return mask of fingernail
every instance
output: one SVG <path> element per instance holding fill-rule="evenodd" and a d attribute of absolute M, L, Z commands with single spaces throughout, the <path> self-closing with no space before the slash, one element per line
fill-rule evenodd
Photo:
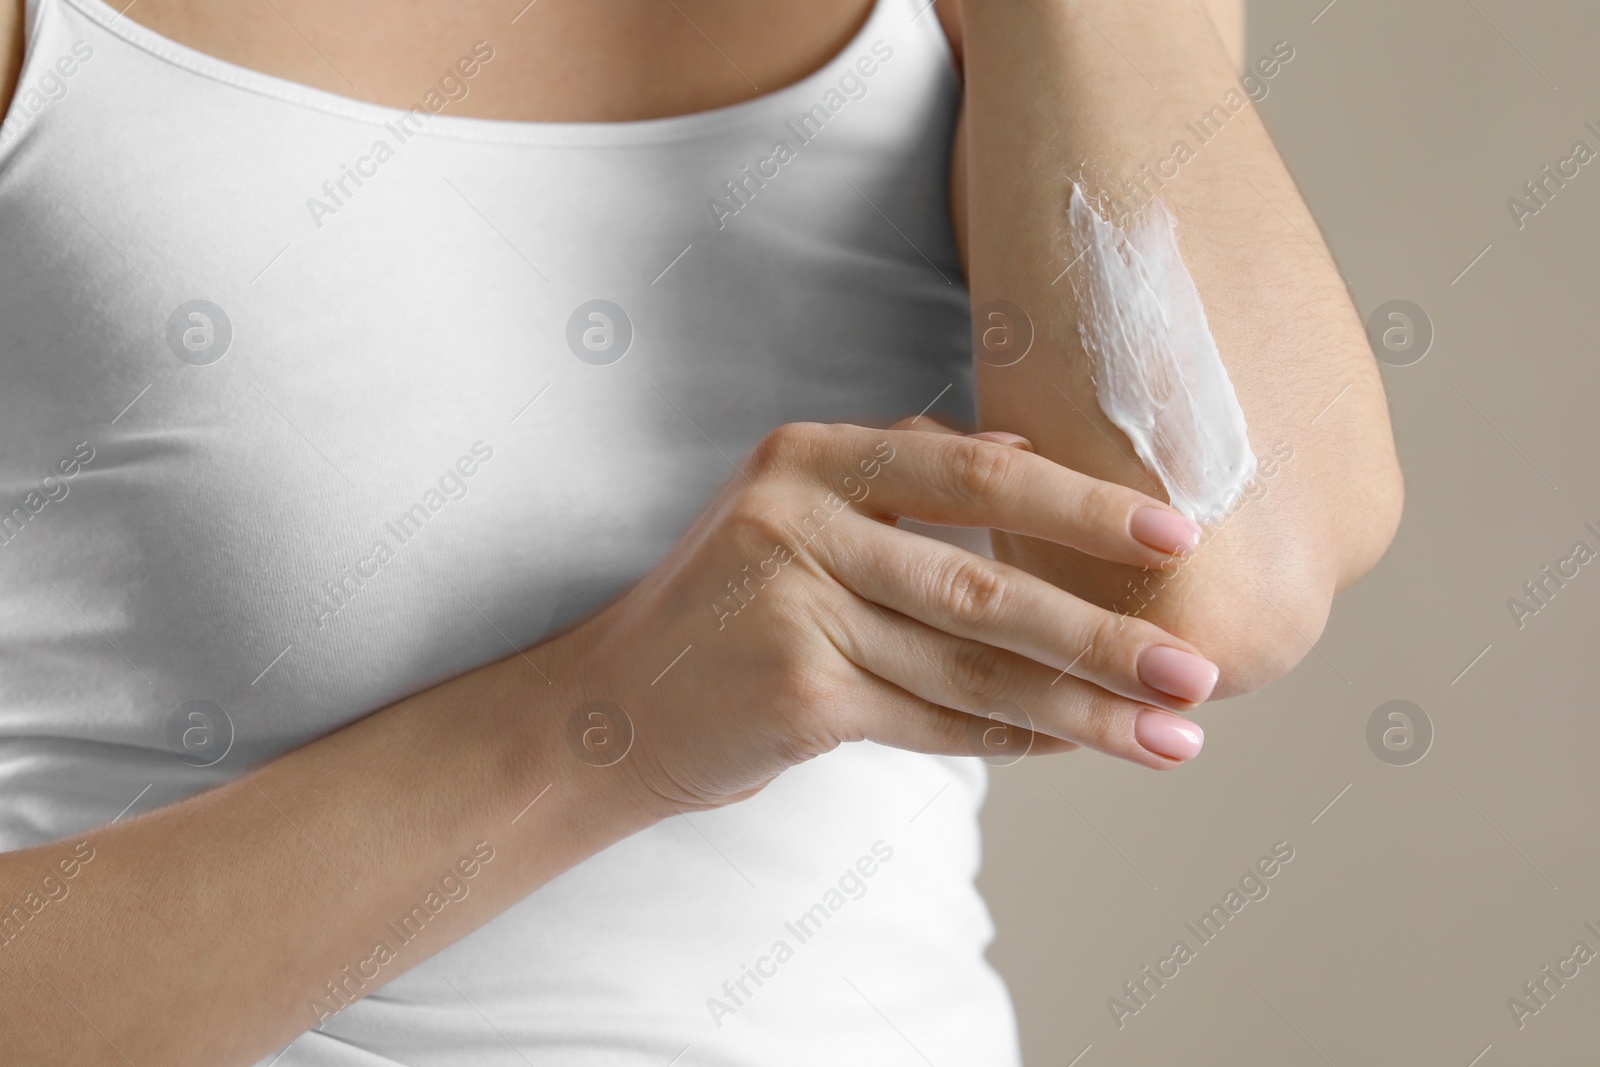
<path fill-rule="evenodd" d="M 1160 551 L 1175 555 L 1187 554 L 1197 546 L 1201 536 L 1201 528 L 1180 513 L 1166 509 L 1144 506 L 1134 510 L 1129 529 L 1132 536 L 1143 544 Z"/>
<path fill-rule="evenodd" d="M 1180 699 L 1200 703 L 1209 698 L 1219 678 L 1219 667 L 1202 657 L 1174 647 L 1157 645 L 1146 648 L 1137 659 L 1137 672 L 1141 681 L 1152 688 Z"/>
<path fill-rule="evenodd" d="M 1199 726 L 1179 716 L 1154 709 L 1140 711 L 1136 718 L 1135 737 L 1141 746 L 1152 753 L 1178 761 L 1186 761 L 1199 754 L 1203 746 L 1204 732 Z"/>
<path fill-rule="evenodd" d="M 1016 434 L 999 431 L 986 431 L 967 435 L 974 439 L 984 440 L 1032 451 L 1033 447 L 1031 441 L 1024 437 Z"/>

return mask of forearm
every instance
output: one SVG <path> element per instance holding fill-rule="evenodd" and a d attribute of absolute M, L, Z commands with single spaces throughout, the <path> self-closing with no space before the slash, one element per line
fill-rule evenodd
<path fill-rule="evenodd" d="M 1163 489 L 1100 409 L 1081 338 L 1063 235 L 1068 194 L 1074 179 L 1120 197 L 1131 208 L 1156 195 L 1176 218 L 1179 243 L 1248 425 L 1250 444 L 1263 465 L 1244 505 L 1210 531 L 1197 554 L 1171 575 L 1142 574 L 1034 541 L 996 535 L 997 553 L 1102 604 L 1141 615 L 1196 644 L 1224 669 L 1219 694 L 1244 691 L 1276 676 L 1303 657 L 1321 630 L 1332 595 L 1374 564 L 1398 521 L 1400 488 L 1381 385 L 1349 296 L 1288 173 L 1243 91 L 1205 5 L 1175 0 L 1133 4 L 1113 0 L 968 0 L 965 5 L 966 97 L 964 122 L 968 268 L 975 308 L 1000 297 L 1025 309 L 1036 334 L 1031 354 L 1012 366 L 979 365 L 980 424 L 1027 435 L 1042 454 L 1083 471 L 1160 495 Z M 1193 125 L 1220 104 L 1219 132 Z"/>
<path fill-rule="evenodd" d="M 0 856 L 0 900 L 8 910 L 53 872 L 67 894 L 41 909 L 0 952 L 5 1025 L 0 1026 L 0 1063 L 150 1064 L 212 1066 L 252 1063 L 332 1012 L 441 950 L 585 857 L 649 823 L 636 806 L 605 794 L 611 777 L 575 759 L 561 734 L 578 699 L 563 684 L 547 685 L 523 657 L 512 657 L 449 681 L 298 749 L 224 786 L 139 818 L 48 845 Z M 68 881 L 56 865 L 82 840 L 94 851 Z M 540 649 L 528 653 L 559 680 L 559 670 Z"/>
<path fill-rule="evenodd" d="M 1234 69 L 1239 70 L 1245 65 L 1244 52 L 1247 42 L 1245 0 L 1203 0 L 1203 5 Z"/>

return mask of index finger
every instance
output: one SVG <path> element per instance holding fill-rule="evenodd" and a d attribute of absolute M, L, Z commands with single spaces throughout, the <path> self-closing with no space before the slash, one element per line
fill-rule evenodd
<path fill-rule="evenodd" d="M 1097 479 L 1023 449 L 981 438 L 912 430 L 877 430 L 839 424 L 820 436 L 815 454 L 821 470 L 869 453 L 877 456 L 875 479 L 862 483 L 866 493 L 854 501 L 863 512 L 882 518 L 904 517 L 928 524 L 991 528 L 1059 543 L 1104 560 L 1154 568 L 1195 550 L 1202 534 L 1199 526 L 1166 503 L 1123 485 Z M 884 460 L 883 443 L 893 452 Z"/>

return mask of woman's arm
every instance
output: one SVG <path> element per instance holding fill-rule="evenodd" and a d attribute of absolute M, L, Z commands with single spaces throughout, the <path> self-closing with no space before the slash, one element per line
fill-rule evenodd
<path fill-rule="evenodd" d="M 549 686 L 526 658 L 512 656 L 414 696 L 275 760 L 238 780 L 158 811 L 65 840 L 0 856 L 0 1064 L 150 1064 L 202 1067 L 253 1062 L 346 1005 L 437 953 L 580 860 L 657 820 L 617 787 L 618 779 L 573 759 L 561 734 L 578 699 L 558 681 L 569 673 L 551 661 L 547 647 L 528 653 L 558 682 Z"/>
<path fill-rule="evenodd" d="M 953 191 L 975 309 L 999 297 L 1025 309 L 1035 333 L 1032 351 L 1014 366 L 978 365 L 981 426 L 1024 434 L 1047 459 L 1160 496 L 1163 488 L 1133 457 L 1128 440 L 1101 412 L 1080 336 L 1067 256 L 1061 243 L 1071 182 L 1080 175 L 1134 203 L 1121 184 L 1125 178 L 1161 198 L 1177 221 L 1178 240 L 1245 416 L 1261 469 L 1249 498 L 1173 576 L 1100 562 L 1040 541 L 997 533 L 995 554 L 1105 606 L 1137 614 L 1194 643 L 1222 668 L 1217 696 L 1247 691 L 1283 674 L 1305 655 L 1322 630 L 1333 594 L 1374 565 L 1397 527 L 1403 493 L 1380 380 L 1346 288 L 1293 182 L 1240 83 L 1219 31 L 1225 6 L 1190 0 L 965 0 L 963 30 L 967 89 Z"/>
<path fill-rule="evenodd" d="M 664 560 L 612 604 L 539 647 L 475 670 L 342 728 L 225 785 L 142 817 L 0 859 L 0 1064 L 158 1064 L 162 1067 L 234 1067 L 254 1060 L 450 944 L 593 853 L 665 818 L 747 799 L 789 767 L 858 739 L 951 757 L 1060 752 L 1083 745 L 1155 770 L 1179 765 L 1199 754 L 1202 735 L 1179 715 L 1207 697 L 1214 672 L 1187 643 L 1144 621 L 1127 623 L 1026 573 L 896 527 L 894 519 L 1016 531 L 1133 565 L 1155 565 L 1180 549 L 1181 517 L 1145 494 L 1083 476 L 995 438 L 967 437 L 922 418 L 888 429 L 796 423 L 774 429 Z M 1087 633 L 1108 635 L 1091 656 L 1077 654 Z"/>
<path fill-rule="evenodd" d="M 0 0 L 0 116 L 8 109 L 15 93 L 24 58 L 23 9 L 24 0 Z"/>

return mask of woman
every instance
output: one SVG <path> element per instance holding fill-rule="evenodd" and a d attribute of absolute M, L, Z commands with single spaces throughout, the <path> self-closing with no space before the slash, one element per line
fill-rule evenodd
<path fill-rule="evenodd" d="M 1 19 L 10 110 L 0 137 L 0 348 L 5 527 L 0 729 L 0 1061 L 179 1065 L 1016 1063 L 1005 988 L 982 959 L 991 925 L 973 886 L 985 755 L 1091 748 L 1157 770 L 1196 756 L 1202 735 L 1179 713 L 1281 676 L 1310 649 L 1335 591 L 1372 566 L 1398 522 L 1400 491 L 1380 388 L 1347 296 L 1255 114 L 1229 105 L 1243 48 L 1234 4 L 922 0 L 297 3 L 10 1 Z M 1245 416 L 1261 467 L 1248 502 L 1203 532 L 1170 505 L 1097 407 L 1058 231 L 1072 172 L 1114 193 L 1152 161 Z M 980 434 L 953 429 L 973 408 L 968 296 L 986 315 L 1004 299 L 1007 357 L 979 360 Z M 990 558 L 895 521 L 1003 531 Z M 1201 115 L 1221 115 L 1176 168 L 1169 146 Z"/>

